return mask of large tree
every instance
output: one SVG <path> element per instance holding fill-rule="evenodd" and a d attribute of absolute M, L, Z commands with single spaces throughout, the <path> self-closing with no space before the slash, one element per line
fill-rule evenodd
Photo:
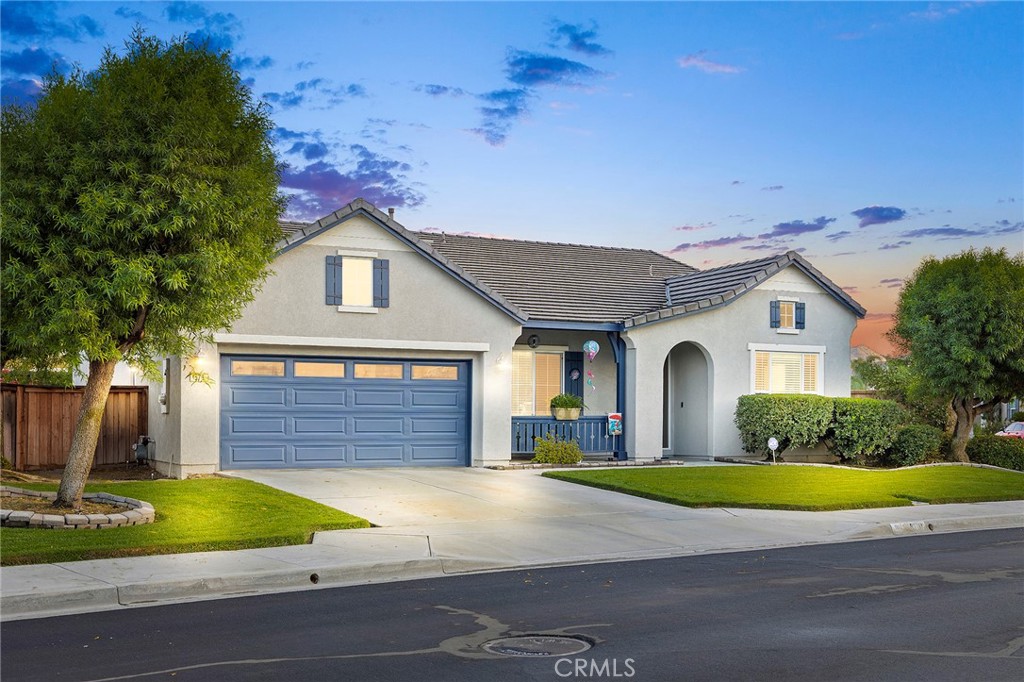
<path fill-rule="evenodd" d="M 944 259 L 925 258 L 901 292 L 895 322 L 889 337 L 899 349 L 909 353 L 910 368 L 934 393 L 951 396 L 951 406 L 956 416 L 951 451 L 955 459 L 967 462 L 966 446 L 976 417 L 994 405 L 1024 393 L 1024 254 L 1009 256 L 1005 250 L 986 249 L 980 252 L 973 249 Z"/>
<path fill-rule="evenodd" d="M 188 355 L 215 331 L 228 327 L 264 280 L 280 233 L 277 221 L 284 203 L 278 191 L 279 169 L 269 137 L 273 122 L 230 65 L 229 56 L 179 38 L 165 42 L 136 30 L 121 55 L 108 47 L 96 72 L 49 75 L 36 105 L 2 109 L 2 316 L 5 359 L 13 357 L 29 366 L 45 366 L 57 359 L 71 367 L 86 358 L 90 371 L 56 506 L 78 506 L 98 441 L 100 422 L 117 361 L 153 368 L 157 355 Z"/>

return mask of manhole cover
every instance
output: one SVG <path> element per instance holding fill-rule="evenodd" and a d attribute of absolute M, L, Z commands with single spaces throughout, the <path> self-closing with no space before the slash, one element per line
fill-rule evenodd
<path fill-rule="evenodd" d="M 581 637 L 550 635 L 523 635 L 496 639 L 483 643 L 482 648 L 491 653 L 506 656 L 531 657 L 559 657 L 577 654 L 592 648 L 592 643 Z"/>

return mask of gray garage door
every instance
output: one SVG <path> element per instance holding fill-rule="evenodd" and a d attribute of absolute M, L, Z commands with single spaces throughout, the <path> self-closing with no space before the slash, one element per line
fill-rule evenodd
<path fill-rule="evenodd" d="M 469 415 L 469 365 L 464 362 L 233 355 L 221 357 L 221 465 L 223 469 L 317 467 L 462 466 L 468 465 Z"/>

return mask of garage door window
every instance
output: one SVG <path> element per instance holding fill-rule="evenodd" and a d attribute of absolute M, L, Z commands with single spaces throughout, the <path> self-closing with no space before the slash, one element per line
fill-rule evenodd
<path fill-rule="evenodd" d="M 341 378 L 345 378 L 345 364 L 342 362 L 317 362 L 295 361 L 294 366 L 294 376 L 298 377 Z"/>
<path fill-rule="evenodd" d="M 458 381 L 458 367 L 445 365 L 412 365 L 412 380 L 433 380 L 454 381 Z"/>
<path fill-rule="evenodd" d="M 356 363 L 354 373 L 356 379 L 403 379 L 403 365 L 399 364 L 382 364 Z"/>
<path fill-rule="evenodd" d="M 283 377 L 285 374 L 285 363 L 281 361 L 241 360 L 231 360 L 231 376 L 268 376 Z"/>

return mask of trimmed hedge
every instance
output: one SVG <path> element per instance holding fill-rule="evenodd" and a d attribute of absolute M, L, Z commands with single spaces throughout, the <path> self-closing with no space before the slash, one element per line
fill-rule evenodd
<path fill-rule="evenodd" d="M 756 394 L 739 396 L 735 418 L 744 449 L 748 452 L 768 455 L 767 442 L 770 437 L 778 438 L 780 445 L 776 455 L 792 447 L 814 447 L 824 440 L 832 452 L 843 459 L 861 459 L 865 457 L 881 455 L 891 444 L 896 431 L 905 418 L 902 408 L 892 401 L 868 399 L 836 398 L 813 395 Z"/>
<path fill-rule="evenodd" d="M 862 461 L 866 458 L 880 456 L 892 445 L 896 431 L 906 418 L 903 411 L 896 402 L 866 398 L 834 398 L 834 416 L 826 439 L 830 450 L 843 460 L 851 460 Z"/>
<path fill-rule="evenodd" d="M 1024 411 L 1016 411 L 1011 415 L 1010 420 L 1012 422 L 1020 421 L 1024 421 Z"/>
<path fill-rule="evenodd" d="M 739 430 L 744 449 L 748 452 L 770 455 L 767 444 L 769 438 L 776 437 L 780 445 L 776 455 L 791 447 L 813 447 L 825 437 L 831 424 L 834 410 L 834 399 L 815 395 L 791 395 L 757 394 L 740 396 L 735 416 L 735 422 Z"/>
<path fill-rule="evenodd" d="M 535 438 L 535 455 L 531 462 L 538 463 L 571 464 L 579 463 L 583 458 L 582 450 L 575 440 L 559 440 L 552 432 L 548 432 L 544 438 Z"/>
<path fill-rule="evenodd" d="M 919 424 L 914 424 L 902 427 L 898 430 L 891 446 L 881 458 L 883 463 L 892 466 L 912 466 L 926 461 L 930 459 L 937 459 L 941 455 L 944 442 L 944 434 L 942 430 L 932 426 Z"/>
<path fill-rule="evenodd" d="M 972 462 L 986 464 L 1020 471 L 1024 471 L 1024 439 L 1000 436 L 978 436 L 969 440 L 966 448 L 967 454 Z"/>

